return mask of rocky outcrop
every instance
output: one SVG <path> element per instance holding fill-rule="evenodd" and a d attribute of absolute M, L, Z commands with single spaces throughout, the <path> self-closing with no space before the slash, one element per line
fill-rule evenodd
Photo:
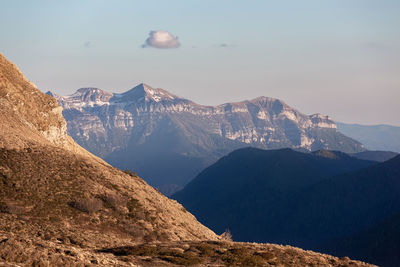
<path fill-rule="evenodd" d="M 9 147 L 21 148 L 21 146 L 29 146 L 29 142 L 44 141 L 40 138 L 44 137 L 45 141 L 50 143 L 81 154 L 88 153 L 78 146 L 67 133 L 67 125 L 62 113 L 62 107 L 60 107 L 55 99 L 47 95 L 42 94 L 33 83 L 28 80 L 19 70 L 16 66 L 7 60 L 4 56 L 0 54 L 0 111 L 2 115 L 0 118 L 0 122 L 2 126 L 0 131 L 1 135 L 0 147 Z"/>

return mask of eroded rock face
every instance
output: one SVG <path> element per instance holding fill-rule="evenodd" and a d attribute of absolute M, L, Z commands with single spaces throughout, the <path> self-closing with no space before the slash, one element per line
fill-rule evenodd
<path fill-rule="evenodd" d="M 16 130 L 26 127 L 30 130 L 25 131 L 25 137 L 33 138 L 37 134 L 43 137 L 52 144 L 59 145 L 67 149 L 74 150 L 80 150 L 79 146 L 68 136 L 66 122 L 62 114 L 62 109 L 53 98 L 40 92 L 35 85 L 31 82 L 21 73 L 17 67 L 0 54 L 0 93 L 1 109 L 3 117 L 1 119 L 3 131 L 10 125 Z M 3 139 L 10 139 L 12 137 L 3 133 Z"/>

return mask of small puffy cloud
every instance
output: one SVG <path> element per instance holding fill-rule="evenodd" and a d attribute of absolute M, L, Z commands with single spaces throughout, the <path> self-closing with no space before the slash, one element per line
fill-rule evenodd
<path fill-rule="evenodd" d="M 174 48 L 178 48 L 180 45 L 179 40 L 178 42 L 178 37 L 173 36 L 172 34 L 166 31 L 161 30 L 158 30 L 154 31 L 150 31 L 149 36 L 146 40 L 144 44 L 142 46 L 143 48 L 148 47 L 152 47 L 162 49 Z"/>

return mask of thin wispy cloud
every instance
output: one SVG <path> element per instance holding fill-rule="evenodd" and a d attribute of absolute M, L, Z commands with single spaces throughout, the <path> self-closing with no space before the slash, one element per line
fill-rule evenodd
<path fill-rule="evenodd" d="M 177 37 L 166 31 L 162 30 L 157 30 L 155 31 L 150 31 L 149 36 L 145 41 L 145 42 L 142 46 L 142 48 L 151 47 L 161 49 L 168 49 L 181 47 Z"/>
<path fill-rule="evenodd" d="M 214 45 L 217 47 L 224 48 L 230 48 L 237 47 L 237 45 L 233 44 L 223 43 L 218 44 Z"/>
<path fill-rule="evenodd" d="M 87 48 L 93 48 L 94 46 L 94 44 L 92 42 L 88 41 L 84 43 L 84 47 Z"/>
<path fill-rule="evenodd" d="M 365 46 L 368 48 L 373 49 L 378 49 L 380 50 L 389 48 L 388 47 L 388 46 L 380 42 L 371 41 L 366 43 L 365 42 Z"/>

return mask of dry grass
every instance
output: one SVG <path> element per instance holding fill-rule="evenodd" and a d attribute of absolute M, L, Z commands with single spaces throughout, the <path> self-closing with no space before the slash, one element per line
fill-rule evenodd
<path fill-rule="evenodd" d="M 145 265 L 145 263 L 156 266 L 164 266 L 169 264 L 186 266 L 199 265 L 206 266 L 210 265 L 217 266 L 329 266 L 371 266 L 366 264 L 345 258 L 340 259 L 327 255 L 320 254 L 290 247 L 266 244 L 258 244 L 212 241 L 206 242 L 189 242 L 142 244 L 134 246 L 127 246 L 103 249 L 96 251 L 99 253 L 111 253 L 117 257 L 129 262 L 134 260 Z"/>

